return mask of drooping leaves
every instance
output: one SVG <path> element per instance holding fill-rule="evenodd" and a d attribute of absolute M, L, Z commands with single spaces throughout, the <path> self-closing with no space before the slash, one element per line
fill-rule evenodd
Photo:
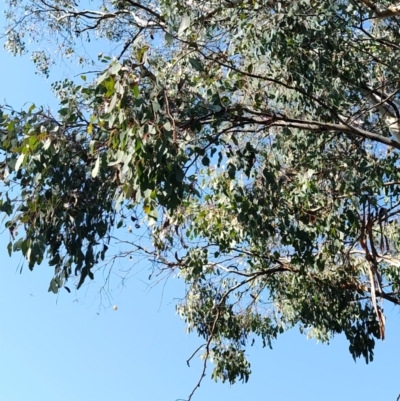
<path fill-rule="evenodd" d="M 345 333 L 352 356 L 372 360 L 375 339 L 385 337 L 383 301 L 400 304 L 399 245 L 399 129 L 399 13 L 385 1 L 373 8 L 368 2 L 332 1 L 222 1 L 98 2 L 100 14 L 60 0 L 50 0 L 35 14 L 35 4 L 9 0 L 7 48 L 17 55 L 30 48 L 25 43 L 28 33 L 34 39 L 46 32 L 57 33 L 57 49 L 62 56 L 76 55 L 83 64 L 89 63 L 74 45 L 76 39 L 100 37 L 125 46 L 115 58 L 102 55 L 98 58 L 108 66 L 91 81 L 85 77 L 82 82 L 62 81 L 53 86 L 62 103 L 57 118 L 36 107 L 19 113 L 4 109 L 0 119 L 2 196 L 0 204 L 11 238 L 8 253 L 22 251 L 31 269 L 46 258 L 56 271 L 48 291 L 57 292 L 71 276 L 77 275 L 77 287 L 94 278 L 94 267 L 105 260 L 113 227 L 122 228 L 129 219 L 138 227 L 146 223 L 153 240 L 146 248 L 132 242 L 134 252 L 144 252 L 163 269 L 177 272 L 187 285 L 186 297 L 176 306 L 179 314 L 205 341 L 204 358 L 214 360 L 214 379 L 247 381 L 251 369 L 244 355 L 245 347 L 259 336 L 266 347 L 285 329 L 294 327 L 325 342 L 334 334 Z M 40 71 L 48 74 L 53 61 L 46 45 L 31 54 Z"/>

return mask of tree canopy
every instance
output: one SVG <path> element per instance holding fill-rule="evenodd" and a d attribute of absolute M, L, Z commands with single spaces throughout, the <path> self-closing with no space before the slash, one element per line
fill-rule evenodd
<path fill-rule="evenodd" d="M 58 0 L 6 0 L 5 47 L 14 54 L 29 53 L 39 72 L 48 75 L 59 60 L 69 58 L 89 71 L 78 78 L 52 84 L 61 105 L 57 115 L 34 105 L 20 112 L 7 106 L 1 108 L 0 130 L 2 198 L 0 204 L 11 237 L 8 252 L 22 252 L 31 270 L 45 259 L 55 269 L 49 291 L 57 292 L 74 284 L 79 288 L 113 258 L 106 253 L 113 238 L 122 238 L 129 250 L 118 256 L 147 255 L 152 264 L 152 274 L 178 275 L 186 285 L 185 297 L 176 306 L 188 329 L 203 338 L 204 377 L 208 361 L 213 361 L 213 378 L 231 382 L 249 379 L 250 367 L 245 349 L 259 339 L 267 347 L 283 331 L 293 327 L 326 343 L 334 334 L 345 333 L 352 357 L 372 361 L 375 341 L 385 337 L 384 304 L 400 305 L 400 152 L 400 9 L 390 1 L 302 0 L 295 1 L 249 0 L 94 0 L 89 2 Z M 145 230 L 150 238 L 145 244 L 117 228 L 133 226 L 129 231 Z M 111 49 L 93 57 L 87 49 L 94 40 Z"/>

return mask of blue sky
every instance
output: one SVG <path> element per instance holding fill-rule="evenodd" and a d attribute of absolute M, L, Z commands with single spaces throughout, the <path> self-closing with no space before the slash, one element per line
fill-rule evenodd
<path fill-rule="evenodd" d="M 201 366 L 200 360 L 193 361 L 191 369 L 187 367 L 186 360 L 200 343 L 196 336 L 186 334 L 184 325 L 174 313 L 174 299 L 182 296 L 182 285 L 175 279 L 148 289 L 146 268 L 126 282 L 123 288 L 116 286 L 112 293 L 112 302 L 101 301 L 97 295 L 103 283 L 100 275 L 90 286 L 69 294 L 65 291 L 56 296 L 47 292 L 53 269 L 44 263 L 32 272 L 25 267 L 20 275 L 19 266 L 21 261 L 18 254 L 9 258 L 6 249 L 10 234 L 6 231 L 0 234 L 0 383 L 0 401 L 137 401 L 173 401 L 186 398 L 199 378 Z M 338 337 L 328 346 L 308 340 L 295 329 L 281 336 L 275 343 L 272 351 L 256 345 L 248 350 L 253 373 L 248 384 L 231 386 L 210 381 L 210 370 L 193 400 L 284 400 L 316 401 L 351 400 L 376 400 L 395 401 L 400 391 L 399 369 L 400 343 L 399 310 L 387 305 L 385 309 L 387 317 L 387 340 L 377 344 L 374 363 L 367 365 L 361 360 L 355 363 L 348 352 L 348 345 L 343 337 Z M 5 99 L 17 108 L 29 101 L 57 108 L 49 87 L 54 76 L 47 80 L 34 74 L 34 68 L 28 58 L 14 58 L 0 50 L 2 80 L 0 103 Z M 58 77 L 62 77 L 66 69 L 57 69 Z M 112 311 L 112 304 L 118 305 L 118 311 Z M 139 263 L 134 267 L 139 271 L 143 266 Z M 116 276 L 113 283 L 119 283 Z"/>

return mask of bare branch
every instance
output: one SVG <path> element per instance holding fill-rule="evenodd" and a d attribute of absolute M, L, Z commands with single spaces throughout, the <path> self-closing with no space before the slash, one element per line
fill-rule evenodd
<path fill-rule="evenodd" d="M 358 135 L 358 136 L 378 142 L 395 148 L 400 150 L 400 143 L 384 136 L 367 131 L 360 128 L 344 124 L 322 123 L 324 122 L 301 120 L 280 118 L 276 118 L 278 119 L 270 125 L 275 126 L 283 126 L 314 131 L 332 131 Z"/>

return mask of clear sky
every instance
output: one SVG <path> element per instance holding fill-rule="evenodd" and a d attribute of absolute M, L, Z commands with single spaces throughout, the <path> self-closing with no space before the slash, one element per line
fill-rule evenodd
<path fill-rule="evenodd" d="M 200 343 L 196 336 L 186 334 L 184 325 L 174 312 L 174 299 L 182 297 L 182 287 L 177 280 L 169 280 L 164 288 L 162 283 L 149 290 L 146 269 L 139 263 L 133 268 L 139 271 L 121 288 L 114 288 L 112 302 L 102 301 L 96 296 L 103 282 L 100 275 L 90 286 L 69 294 L 64 290 L 57 296 L 47 292 L 53 269 L 44 263 L 31 273 L 25 265 L 20 275 L 20 255 L 9 257 L 5 248 L 10 239 L 8 232 L 4 230 L 0 236 L 0 401 L 173 401 L 186 398 L 199 378 L 202 363 L 197 359 L 189 369 L 185 361 Z M 362 359 L 355 363 L 348 352 L 348 345 L 343 337 L 338 337 L 328 346 L 308 340 L 295 329 L 281 336 L 275 343 L 272 351 L 256 345 L 248 350 L 253 373 L 248 384 L 230 385 L 211 382 L 210 370 L 193 400 L 218 400 L 241 401 L 245 400 L 324 401 L 342 400 L 395 401 L 400 391 L 400 337 L 399 310 L 387 305 L 385 309 L 387 317 L 387 340 L 377 344 L 374 362 L 367 366 Z M 0 104 L 4 100 L 18 108 L 26 102 L 56 106 L 50 87 L 51 81 L 35 75 L 33 66 L 28 58 L 14 58 L 0 50 L 1 74 Z M 64 73 L 64 69 L 58 69 L 59 78 Z M 118 305 L 118 311 L 112 311 L 113 304 Z"/>

